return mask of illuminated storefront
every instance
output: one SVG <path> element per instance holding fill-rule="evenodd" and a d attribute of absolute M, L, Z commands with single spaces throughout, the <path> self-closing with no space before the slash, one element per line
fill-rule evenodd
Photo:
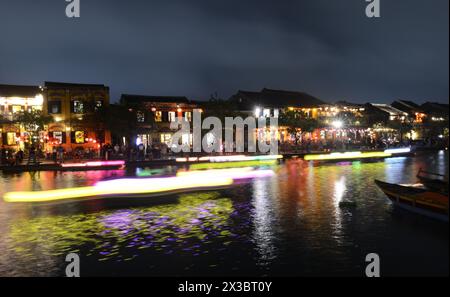
<path fill-rule="evenodd" d="M 22 112 L 29 112 L 43 109 L 44 99 L 42 92 L 42 88 L 38 86 L 1 85 L 0 86 L 0 145 L 9 147 L 15 150 L 24 149 L 27 142 L 32 142 L 29 135 L 23 126 L 16 122 L 16 116 Z M 36 140 L 44 142 L 44 135 L 42 134 L 40 134 Z"/>
<path fill-rule="evenodd" d="M 48 126 L 47 150 L 50 151 L 52 147 L 61 145 L 68 152 L 76 150 L 94 150 L 98 152 L 102 144 L 111 143 L 110 132 L 103 127 L 100 123 L 92 121 L 92 117 L 88 117 L 98 108 L 109 105 L 109 87 L 99 84 L 85 84 L 46 82 L 43 88 L 45 98 L 43 111 L 47 114 L 53 116 L 54 122 Z"/>
<path fill-rule="evenodd" d="M 198 106 L 190 101 L 185 97 L 151 96 L 128 95 L 124 94 L 121 97 L 121 103 L 128 105 L 136 105 L 140 107 L 143 116 L 148 111 L 153 118 L 152 121 L 153 125 L 148 124 L 147 119 L 140 117 L 138 112 L 137 119 L 136 119 L 139 124 L 139 128 L 136 137 L 136 145 L 143 144 L 146 148 L 153 145 L 159 145 L 164 144 L 168 146 L 172 145 L 172 138 L 175 131 L 170 129 L 170 124 L 174 122 L 179 118 L 181 118 L 192 123 L 193 111 L 197 109 L 202 113 L 202 109 L 198 109 Z M 181 140 L 182 144 L 187 144 L 192 145 L 192 133 L 183 135 Z"/>

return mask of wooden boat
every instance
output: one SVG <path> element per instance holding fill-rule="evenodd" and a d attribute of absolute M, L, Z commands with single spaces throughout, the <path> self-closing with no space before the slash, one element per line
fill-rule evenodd
<path fill-rule="evenodd" d="M 447 195 L 448 197 L 448 189 L 449 185 L 448 181 L 444 180 L 445 176 L 440 174 L 425 171 L 421 169 L 420 169 L 417 175 L 417 177 L 420 181 L 422 183 L 426 186 L 425 187 L 432 191 L 435 191 L 440 192 Z"/>
<path fill-rule="evenodd" d="M 419 214 L 446 222 L 449 222 L 449 196 L 442 193 L 431 191 L 423 187 L 398 185 L 375 180 L 375 182 L 378 186 L 396 206 L 418 214 Z"/>

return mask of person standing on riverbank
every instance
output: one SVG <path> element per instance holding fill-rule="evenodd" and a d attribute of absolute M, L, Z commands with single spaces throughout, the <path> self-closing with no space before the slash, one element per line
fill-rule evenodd
<path fill-rule="evenodd" d="M 29 165 L 32 160 L 33 165 L 34 164 L 35 164 L 37 160 L 36 157 L 36 148 L 33 143 L 29 149 L 29 155 L 27 165 Z"/>
<path fill-rule="evenodd" d="M 16 164 L 21 164 L 24 158 L 24 153 L 22 149 L 20 147 L 16 154 Z"/>
<path fill-rule="evenodd" d="M 3 145 L 0 151 L 0 165 L 3 165 L 7 163 L 7 151 L 5 147 Z"/>
<path fill-rule="evenodd" d="M 58 162 L 57 147 L 54 146 L 52 149 L 52 153 L 51 155 L 52 159 L 55 164 Z"/>
<path fill-rule="evenodd" d="M 59 145 L 56 150 L 57 158 L 56 156 L 57 162 L 58 162 L 62 164 L 64 161 L 64 148 L 60 145 Z"/>

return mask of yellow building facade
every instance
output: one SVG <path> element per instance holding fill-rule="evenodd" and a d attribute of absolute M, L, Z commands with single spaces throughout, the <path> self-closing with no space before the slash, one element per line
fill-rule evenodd
<path fill-rule="evenodd" d="M 46 82 L 43 88 L 44 98 L 45 98 L 43 108 L 44 113 L 52 116 L 54 121 L 48 127 L 48 149 L 61 145 L 68 152 L 76 150 L 98 150 L 102 144 L 110 143 L 111 139 L 110 132 L 100 123 L 94 120 L 92 116 L 96 109 L 109 105 L 110 100 L 109 87 L 103 85 L 66 83 Z"/>

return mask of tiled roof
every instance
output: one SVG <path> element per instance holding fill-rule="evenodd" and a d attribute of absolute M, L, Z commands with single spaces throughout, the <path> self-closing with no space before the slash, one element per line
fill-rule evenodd
<path fill-rule="evenodd" d="M 0 97 L 33 97 L 40 93 L 41 91 L 39 87 L 39 86 L 14 85 L 8 85 L 0 84 Z"/>
<path fill-rule="evenodd" d="M 265 88 L 260 92 L 245 91 L 239 90 L 237 94 L 233 95 L 230 100 L 236 102 L 240 110 L 252 110 L 255 106 L 270 107 L 317 107 L 326 103 L 313 96 L 303 92 L 267 89 Z"/>
<path fill-rule="evenodd" d="M 105 85 L 101 84 L 85 84 L 75 83 L 55 82 L 48 82 L 46 81 L 44 85 L 46 86 L 44 87 L 55 88 L 107 88 Z"/>
<path fill-rule="evenodd" d="M 139 95 L 123 94 L 122 93 L 120 102 L 135 103 L 153 102 L 164 103 L 180 103 L 189 104 L 190 102 L 188 98 L 183 96 L 153 96 Z"/>

